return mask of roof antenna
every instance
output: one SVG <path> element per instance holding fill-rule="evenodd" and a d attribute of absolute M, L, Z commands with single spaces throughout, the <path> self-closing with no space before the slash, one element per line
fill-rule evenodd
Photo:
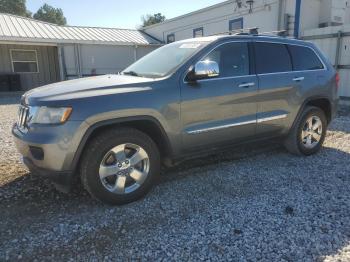
<path fill-rule="evenodd" d="M 247 0 L 246 2 L 249 6 L 249 13 L 252 13 L 253 11 L 253 6 L 255 1 L 253 0 Z"/>

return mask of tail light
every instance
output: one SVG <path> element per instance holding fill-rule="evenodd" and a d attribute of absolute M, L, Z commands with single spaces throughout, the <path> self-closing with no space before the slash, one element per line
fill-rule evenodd
<path fill-rule="evenodd" d="M 337 71 L 335 79 L 336 83 L 336 89 L 338 90 L 339 89 L 340 81 L 340 77 L 338 72 Z"/>

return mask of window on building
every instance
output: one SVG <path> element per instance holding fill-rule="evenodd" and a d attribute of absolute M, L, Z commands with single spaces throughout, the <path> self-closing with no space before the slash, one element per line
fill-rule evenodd
<path fill-rule="evenodd" d="M 293 68 L 296 71 L 312 70 L 323 69 L 324 67 L 322 63 L 318 57 L 312 49 L 306 47 L 291 45 L 289 45 L 288 48 L 292 56 Z"/>
<path fill-rule="evenodd" d="M 171 34 L 167 35 L 167 43 L 170 43 L 175 42 L 175 34 Z"/>
<path fill-rule="evenodd" d="M 214 50 L 202 60 L 205 61 L 205 60 L 214 61 L 218 63 L 220 71 L 219 77 L 231 77 L 249 75 L 249 54 L 248 47 L 247 43 L 240 43 L 230 43 L 224 44 L 220 46 Z"/>
<path fill-rule="evenodd" d="M 230 20 L 229 23 L 229 31 L 237 30 L 239 29 L 243 29 L 243 18 L 237 18 L 239 19 Z"/>
<path fill-rule="evenodd" d="M 258 74 L 272 73 L 281 72 L 285 72 L 292 71 L 292 64 L 291 60 L 290 55 L 286 46 L 287 45 L 281 44 L 270 43 L 260 42 L 255 43 L 256 65 L 256 69 Z"/>
<path fill-rule="evenodd" d="M 201 28 L 197 28 L 193 30 L 193 37 L 195 38 L 199 37 L 203 37 L 204 35 L 204 30 L 202 26 Z"/>
<path fill-rule="evenodd" d="M 11 57 L 13 72 L 18 73 L 38 73 L 38 63 L 37 54 L 35 50 L 11 50 Z"/>

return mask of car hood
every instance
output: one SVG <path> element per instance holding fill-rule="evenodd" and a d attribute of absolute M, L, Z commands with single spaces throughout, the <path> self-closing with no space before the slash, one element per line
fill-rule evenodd
<path fill-rule="evenodd" d="M 65 81 L 39 87 L 27 92 L 22 98 L 26 104 L 30 104 L 40 101 L 67 100 L 71 99 L 95 96 L 123 93 L 134 92 L 138 92 L 151 89 L 149 83 L 157 81 L 151 78 L 136 77 L 125 75 L 102 75 L 104 76 L 99 76 L 83 78 L 73 80 Z"/>

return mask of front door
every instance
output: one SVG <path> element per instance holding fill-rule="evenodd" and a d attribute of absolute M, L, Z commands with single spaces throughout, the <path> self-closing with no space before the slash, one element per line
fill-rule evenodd
<path fill-rule="evenodd" d="M 194 150 L 211 145 L 222 143 L 236 142 L 255 135 L 257 106 L 256 101 L 256 97 L 258 86 L 257 78 L 250 68 L 249 50 L 247 42 L 237 42 L 236 41 L 222 44 L 213 49 L 209 54 L 202 58 L 201 61 L 215 61 L 219 66 L 220 71 L 218 77 L 199 80 L 195 83 L 188 83 L 184 81 L 181 86 L 181 110 L 183 146 L 188 150 Z"/>

